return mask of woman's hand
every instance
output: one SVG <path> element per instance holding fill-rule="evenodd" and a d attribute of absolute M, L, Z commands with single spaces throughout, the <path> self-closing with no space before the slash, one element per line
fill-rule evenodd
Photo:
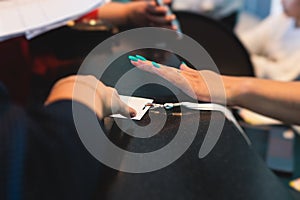
<path fill-rule="evenodd" d="M 173 0 L 163 0 L 164 4 L 167 5 L 171 5 L 172 1 Z M 154 1 L 152 0 L 130 0 L 133 1 Z"/>
<path fill-rule="evenodd" d="M 203 101 L 224 104 L 226 103 L 226 99 L 228 104 L 233 104 L 234 96 L 235 94 L 231 92 L 233 90 L 226 90 L 227 85 L 223 85 L 223 80 L 228 78 L 219 75 L 211 71 L 207 70 L 198 71 L 190 68 L 184 63 L 181 64 L 179 69 L 152 62 L 145 59 L 139 59 L 138 55 L 138 61 L 131 60 L 131 63 L 135 66 L 140 69 L 157 75 L 165 79 L 180 89 L 188 95 L 198 100 Z M 235 80 L 231 79 L 229 84 L 233 84 Z"/>
<path fill-rule="evenodd" d="M 156 5 L 155 1 L 151 0 L 152 1 L 138 1 L 132 2 L 127 4 L 127 8 L 128 24 L 129 24 L 140 27 L 145 26 L 152 26 L 168 28 L 176 30 L 178 28 L 176 27 L 172 27 L 171 22 L 177 17 L 174 15 L 167 15 L 168 9 L 170 9 L 166 6 L 160 6 Z M 168 1 L 166 1 L 166 3 L 171 3 Z"/>
<path fill-rule="evenodd" d="M 139 0 L 141 1 L 136 1 L 125 3 L 111 2 L 104 5 L 98 9 L 98 17 L 104 21 L 107 21 L 115 25 L 128 26 L 145 27 L 150 26 L 154 26 L 168 28 L 176 30 L 178 28 L 172 26 L 171 23 L 176 17 L 175 15 L 167 15 L 168 10 L 168 6 L 157 6 L 154 0 L 143 0 L 145 1 Z M 165 3 L 170 3 L 170 0 L 165 0 Z"/>
<path fill-rule="evenodd" d="M 113 88 L 105 86 L 104 84 L 93 76 L 75 75 L 77 76 L 71 76 L 62 79 L 57 82 L 52 89 L 44 105 L 47 105 L 53 103 L 60 100 L 70 100 L 77 101 L 87 106 L 95 112 L 100 119 L 102 119 L 112 114 L 121 114 L 127 117 L 133 117 L 136 115 L 136 111 L 130 107 L 125 104 L 120 98 L 116 90 Z"/>
<path fill-rule="evenodd" d="M 121 100 L 119 95 L 116 89 L 111 87 L 106 86 L 101 82 L 99 81 L 97 89 L 98 94 L 99 93 L 101 93 L 102 106 L 103 110 L 103 116 L 106 117 L 112 114 L 121 114 L 127 117 L 135 117 L 136 113 L 136 111 L 132 108 L 127 105 Z"/>

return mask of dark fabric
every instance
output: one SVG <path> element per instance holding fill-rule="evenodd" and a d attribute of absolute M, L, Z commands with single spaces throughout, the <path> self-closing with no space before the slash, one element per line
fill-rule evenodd
<path fill-rule="evenodd" d="M 103 165 L 90 155 L 82 144 L 78 135 L 73 121 L 71 101 L 61 101 L 46 107 L 42 107 L 33 111 L 25 112 L 22 108 L 13 105 L 1 98 L 0 129 L 0 199 L 18 200 L 21 199 L 44 199 L 91 199 L 93 195 L 96 195 L 96 188 L 100 179 Z M 91 117 L 95 117 L 95 113 L 90 110 L 82 104 L 77 103 L 73 104 L 82 112 L 88 113 Z M 103 122 L 100 122 L 101 127 Z"/>
<path fill-rule="evenodd" d="M 26 189 L 26 199 L 90 199 L 96 189 L 97 181 L 100 177 L 101 168 L 101 164 L 89 154 L 81 142 L 76 130 L 73 120 L 72 113 L 72 104 L 69 100 L 65 102 L 59 102 L 44 109 L 44 112 L 39 112 L 29 113 L 32 117 L 29 129 L 28 146 L 26 158 L 26 181 L 25 185 Z M 94 113 L 84 106 L 80 104 L 75 105 L 84 112 L 89 112 L 92 118 Z"/>
<path fill-rule="evenodd" d="M 225 17 L 220 19 L 221 24 L 222 23 L 228 28 L 233 31 L 237 23 L 238 16 L 238 12 L 234 12 L 228 16 Z"/>
<path fill-rule="evenodd" d="M 104 166 L 93 158 L 82 145 L 77 133 L 73 120 L 72 111 L 72 103 L 68 101 L 61 101 L 45 108 L 43 107 L 30 112 L 25 112 L 22 108 L 6 103 L 0 114 L 0 199 L 16 200 L 21 199 L 35 200 L 62 199 L 66 200 L 115 199 L 228 199 L 273 199 L 291 199 L 289 193 L 278 181 L 274 174 L 266 168 L 262 160 L 252 151 L 252 147 L 248 147 L 243 137 L 232 124 L 227 121 L 224 126 L 223 133 L 210 155 L 204 159 L 197 159 L 199 151 L 211 120 L 217 123 L 224 120 L 224 116 L 218 112 L 202 112 L 200 117 L 198 111 L 188 111 L 189 116 L 181 123 L 188 127 L 195 123 L 194 117 L 198 117 L 199 127 L 197 135 L 193 143 L 180 159 L 165 168 L 152 173 L 135 174 L 120 172 Z M 112 129 L 112 141 L 116 141 L 117 146 L 122 146 L 117 142 L 125 142 L 128 151 L 152 149 L 169 143 L 170 139 L 177 133 L 178 123 L 181 119 L 175 116 L 169 115 L 167 119 L 169 126 L 164 127 L 162 131 L 146 143 L 137 138 L 131 138 L 120 130 Z M 81 104 L 75 102 L 74 106 L 87 117 L 96 117 L 93 112 Z M 160 116 L 166 114 L 162 112 Z M 148 124 L 147 119 L 144 123 Z"/>
<path fill-rule="evenodd" d="M 26 125 L 26 119 L 25 114 L 21 108 L 16 106 L 12 106 L 8 104 L 4 105 L 2 104 L 2 108 L 0 114 L 0 128 L 1 132 L 0 137 L 0 164 L 0 194 L 3 194 L 4 199 L 11 199 L 16 200 L 20 199 L 22 192 L 22 188 L 21 188 L 23 177 L 24 171 L 25 145 Z"/>
<path fill-rule="evenodd" d="M 19 149 L 24 149 L 23 146 L 24 143 L 22 138 L 23 134 L 24 118 L 24 114 L 22 110 L 16 106 L 11 106 L 9 103 L 9 96 L 5 86 L 0 82 L 0 199 L 19 199 L 18 196 L 20 193 L 20 184 L 22 173 L 18 168 L 18 166 L 21 166 L 23 160 L 24 152 Z M 8 193 L 11 194 L 9 197 Z"/>

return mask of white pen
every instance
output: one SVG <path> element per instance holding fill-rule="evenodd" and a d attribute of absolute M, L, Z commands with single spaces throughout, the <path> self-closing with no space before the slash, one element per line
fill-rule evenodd
<path fill-rule="evenodd" d="M 174 26 L 177 27 L 177 32 L 180 37 L 181 39 L 182 37 L 182 32 L 180 24 L 178 20 L 177 19 L 176 17 L 171 23 L 173 27 Z M 165 5 L 163 1 L 164 0 L 155 0 L 156 4 L 159 6 L 163 6 Z M 170 7 L 168 6 L 167 16 L 172 15 L 173 15 L 173 13 Z"/>

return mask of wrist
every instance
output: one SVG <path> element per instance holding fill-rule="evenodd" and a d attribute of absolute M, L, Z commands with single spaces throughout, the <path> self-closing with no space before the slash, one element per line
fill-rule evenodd
<path fill-rule="evenodd" d="M 249 101 L 247 99 L 249 95 L 253 90 L 254 87 L 253 86 L 252 78 L 240 77 L 225 77 L 225 82 L 224 84 L 226 89 L 227 103 L 228 105 L 233 106 L 243 106 L 245 101 Z"/>
<path fill-rule="evenodd" d="M 124 22 L 123 26 L 124 25 L 134 24 L 133 14 L 134 10 L 134 4 L 136 3 L 127 3 L 129 2 L 125 3 L 124 4 L 123 14 L 122 14 L 124 17 Z"/>
<path fill-rule="evenodd" d="M 76 101 L 83 104 L 93 110 L 100 119 L 103 119 L 103 105 L 102 98 L 103 100 L 102 94 L 98 88 L 102 86 L 99 81 L 95 78 L 91 76 L 70 76 L 59 81 L 55 84 L 50 93 L 45 103 L 47 105 L 54 103 L 58 101 L 67 100 Z"/>
<path fill-rule="evenodd" d="M 109 2 L 102 6 L 98 9 L 98 18 L 105 22 L 109 23 L 115 26 L 121 26 L 126 25 L 126 24 L 128 20 L 128 16 L 130 7 L 129 3 L 111 2 Z"/>

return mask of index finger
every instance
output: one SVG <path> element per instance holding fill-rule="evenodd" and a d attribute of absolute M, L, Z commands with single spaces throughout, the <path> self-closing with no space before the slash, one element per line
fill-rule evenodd
<path fill-rule="evenodd" d="M 136 57 L 132 56 L 129 56 L 129 60 L 130 59 L 132 64 L 138 68 L 144 71 L 145 71 L 162 76 L 165 78 L 165 75 L 169 74 L 170 76 L 173 72 L 175 75 L 176 69 L 178 72 L 178 69 L 165 65 L 157 63 L 153 61 L 148 60 L 141 56 L 137 55 Z M 172 72 L 172 73 L 168 73 L 168 72 Z"/>
<path fill-rule="evenodd" d="M 154 15 L 166 15 L 168 10 L 168 7 L 164 6 L 159 6 L 157 5 L 153 2 L 149 3 L 149 4 L 146 9 L 148 10 L 146 11 Z"/>
<path fill-rule="evenodd" d="M 131 60 L 131 63 L 138 68 L 144 71 L 151 72 L 149 73 L 155 74 L 165 79 L 181 89 L 185 89 L 190 87 L 188 81 L 185 76 L 185 71 L 171 67 L 151 61 L 147 60 L 141 56 L 137 55 L 136 59 Z M 129 59 L 132 58 L 131 56 Z"/>

